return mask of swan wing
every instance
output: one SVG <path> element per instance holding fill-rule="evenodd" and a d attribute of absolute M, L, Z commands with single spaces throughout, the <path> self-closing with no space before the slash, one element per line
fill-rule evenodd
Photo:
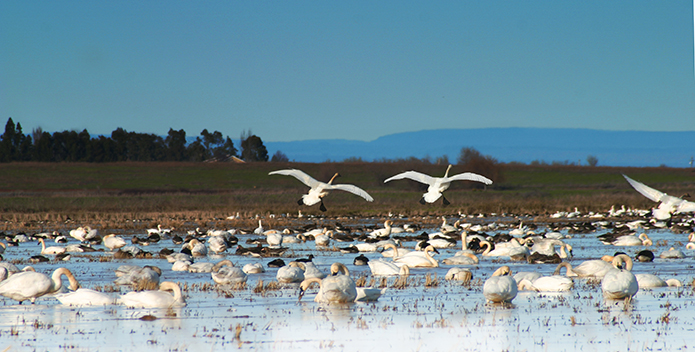
<path fill-rule="evenodd" d="M 695 202 L 685 201 L 684 201 L 678 205 L 677 209 L 677 213 L 695 212 Z"/>
<path fill-rule="evenodd" d="M 324 189 L 331 190 L 340 190 L 349 192 L 359 196 L 365 199 L 370 202 L 374 200 L 367 192 L 360 188 L 356 186 L 348 184 L 332 184 L 330 185 L 326 185 Z"/>
<path fill-rule="evenodd" d="M 623 175 L 626 180 L 630 183 L 633 188 L 646 197 L 651 200 L 655 202 L 661 202 L 665 203 L 669 205 L 674 205 L 679 203 L 683 201 L 683 200 L 677 197 L 670 196 L 662 192 L 652 188 L 644 184 L 634 180 L 625 175 Z"/>
<path fill-rule="evenodd" d="M 393 180 L 398 180 L 406 178 L 409 179 L 426 184 L 432 185 L 437 181 L 434 177 L 414 171 L 408 171 L 393 176 L 385 180 L 384 184 Z"/>
<path fill-rule="evenodd" d="M 278 170 L 270 172 L 269 171 L 269 175 L 274 175 L 278 174 L 281 175 L 292 176 L 311 188 L 316 188 L 321 183 L 302 171 L 297 169 L 284 169 L 282 170 Z"/>
<path fill-rule="evenodd" d="M 455 175 L 454 175 L 448 178 L 448 181 L 466 180 L 471 181 L 475 181 L 483 183 L 487 185 L 491 184 L 494 182 L 493 181 L 481 175 L 469 172 L 465 172 L 467 173 L 463 173 Z"/>

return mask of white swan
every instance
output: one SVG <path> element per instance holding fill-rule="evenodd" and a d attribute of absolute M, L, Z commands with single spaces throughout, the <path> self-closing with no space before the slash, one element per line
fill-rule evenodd
<path fill-rule="evenodd" d="M 385 180 L 384 183 L 405 178 L 429 185 L 427 192 L 420 201 L 420 203 L 432 203 L 436 201 L 441 197 L 443 198 L 443 203 L 446 205 L 451 204 L 446 198 L 442 197 L 442 192 L 448 189 L 452 181 L 462 180 L 475 181 L 483 183 L 487 185 L 492 184 L 492 180 L 477 174 L 468 172 L 460 174 L 454 175 L 449 178 L 448 174 L 452 166 L 453 165 L 449 165 L 445 173 L 444 177 L 439 178 L 430 176 L 416 171 L 408 171 L 393 176 Z"/>
<path fill-rule="evenodd" d="M 160 281 L 160 277 L 162 273 L 161 269 L 155 266 L 145 266 L 141 268 L 137 266 L 123 265 L 116 269 L 116 273 L 117 279 L 113 282 L 118 285 L 129 285 L 133 287 L 133 289 L 137 291 L 142 290 L 149 290 L 157 288 Z"/>
<path fill-rule="evenodd" d="M 636 279 L 638 283 L 639 289 L 646 289 L 662 287 L 681 287 L 683 283 L 676 279 L 672 279 L 664 280 L 655 275 L 642 273 L 643 274 L 635 274 Z"/>
<path fill-rule="evenodd" d="M 572 289 L 574 285 L 573 280 L 569 277 L 557 275 L 551 276 L 542 276 L 533 280 L 523 279 L 518 282 L 518 290 L 530 290 L 540 292 L 557 292 L 568 291 Z"/>
<path fill-rule="evenodd" d="M 562 268 L 567 269 L 566 276 L 571 277 L 575 276 L 582 277 L 604 277 L 606 273 L 614 269 L 613 264 L 600 259 L 595 260 L 590 260 L 582 262 L 581 264 L 573 268 L 570 263 L 566 262 L 559 263 L 553 275 L 559 275 Z M 633 264 L 630 261 L 630 270 Z"/>
<path fill-rule="evenodd" d="M 518 290 L 517 284 L 511 275 L 511 269 L 507 266 L 502 266 L 494 272 L 488 280 L 484 283 L 483 290 L 484 297 L 490 302 L 495 303 L 507 303 L 512 301 L 516 297 Z"/>
<path fill-rule="evenodd" d="M 61 254 L 65 253 L 67 249 L 64 247 L 60 247 L 56 246 L 46 247 L 45 242 L 43 238 L 39 238 L 39 243 L 42 247 L 41 254 L 50 255 L 54 255 Z"/>
<path fill-rule="evenodd" d="M 247 281 L 247 274 L 241 269 L 234 267 L 233 263 L 229 260 L 226 259 L 221 261 L 214 265 L 211 272 L 211 276 L 214 282 L 220 285 L 231 285 Z"/>
<path fill-rule="evenodd" d="M 108 235 L 103 237 L 103 243 L 105 247 L 112 251 L 115 249 L 118 249 L 123 247 L 126 245 L 126 241 L 121 237 L 114 234 L 110 234 Z"/>
<path fill-rule="evenodd" d="M 620 254 L 614 257 L 612 264 L 615 268 L 615 270 L 609 271 L 603 278 L 601 285 L 604 297 L 610 299 L 621 299 L 630 298 L 636 294 L 639 289 L 639 285 L 635 276 L 630 270 L 632 266 L 631 264 L 631 260 L 628 256 Z M 622 269 L 621 266 L 624 262 L 626 264 L 629 262 L 630 269 Z"/>
<path fill-rule="evenodd" d="M 198 240 L 194 238 L 195 239 L 192 239 L 187 243 L 182 246 L 182 248 L 187 248 L 191 251 L 191 255 L 195 257 L 198 256 L 207 256 L 208 251 L 206 245 Z"/>
<path fill-rule="evenodd" d="M 339 176 L 337 172 L 328 183 L 318 181 L 302 171 L 295 169 L 286 169 L 269 172 L 269 175 L 273 175 L 277 174 L 291 176 L 295 177 L 306 185 L 310 187 L 308 194 L 302 196 L 302 198 L 297 203 L 309 206 L 320 203 L 320 211 L 327 211 L 323 203 L 323 198 L 327 195 L 329 190 L 340 190 L 349 192 L 359 196 L 372 203 L 373 198 L 364 190 L 356 186 L 348 184 L 332 184 L 335 178 Z"/>
<path fill-rule="evenodd" d="M 695 212 L 695 202 L 687 201 L 677 197 L 671 196 L 632 179 L 625 175 L 623 175 L 633 188 L 652 201 L 660 203 L 658 207 L 652 211 L 654 216 L 657 220 L 666 220 L 670 218 L 672 213 L 673 214 L 688 212 Z"/>
<path fill-rule="evenodd" d="M 289 264 L 278 269 L 276 276 L 277 281 L 281 283 L 301 283 L 305 279 L 304 274 L 304 267 L 305 267 L 302 263 L 294 262 L 290 262 Z"/>
<path fill-rule="evenodd" d="M 394 263 L 398 265 L 407 265 L 411 268 L 418 267 L 438 267 L 439 265 L 437 261 L 430 254 L 430 252 L 435 251 L 435 248 L 431 246 L 427 246 L 422 252 L 410 252 L 405 255 L 399 257 L 394 259 Z"/>
<path fill-rule="evenodd" d="M 90 289 L 80 288 L 75 291 L 62 294 L 53 295 L 61 304 L 71 306 L 100 306 L 116 304 L 117 300 L 116 298 L 101 292 Z"/>
<path fill-rule="evenodd" d="M 681 259 L 685 258 L 685 254 L 680 250 L 673 247 L 672 246 L 669 250 L 662 252 L 659 256 L 664 259 Z"/>
<path fill-rule="evenodd" d="M 213 235 L 208 238 L 207 241 L 209 248 L 213 253 L 218 254 L 226 251 L 228 247 L 226 242 L 223 236 L 221 235 Z"/>
<path fill-rule="evenodd" d="M 530 253 L 528 247 L 524 246 L 495 248 L 493 251 L 491 245 L 488 241 L 481 241 L 480 244 L 481 247 L 485 245 L 486 249 L 483 251 L 482 256 L 490 257 L 499 256 L 517 256 L 524 255 L 528 256 Z"/>
<path fill-rule="evenodd" d="M 266 271 L 261 263 L 247 263 L 242 269 L 242 271 L 247 274 L 256 274 L 263 273 Z"/>
<path fill-rule="evenodd" d="M 373 238 L 377 238 L 388 237 L 390 236 L 392 230 L 392 226 L 390 226 L 394 223 L 390 220 L 386 220 L 384 223 L 384 228 L 377 229 L 373 231 L 369 234 L 369 237 Z"/>
<path fill-rule="evenodd" d="M 373 276 L 391 276 L 396 275 L 407 276 L 410 275 L 409 266 L 404 264 L 400 266 L 392 262 L 388 262 L 383 260 L 371 260 L 367 263 Z"/>
<path fill-rule="evenodd" d="M 448 280 L 453 280 L 466 282 L 470 282 L 472 279 L 472 274 L 470 270 L 469 269 L 453 267 L 445 274 L 445 279 Z"/>
<path fill-rule="evenodd" d="M 32 271 L 28 271 L 16 273 L 10 276 L 5 280 L 0 283 L 0 295 L 22 302 L 29 299 L 33 304 L 37 298 L 47 294 L 53 293 L 59 290 L 62 285 L 61 276 L 64 275 L 69 279 L 71 290 L 77 290 L 79 285 L 73 274 L 66 268 L 56 268 L 50 277 L 42 273 Z"/>
<path fill-rule="evenodd" d="M 475 265 L 479 263 L 479 259 L 474 254 L 468 253 L 463 253 L 460 255 L 456 255 L 452 257 L 443 259 L 442 262 L 443 264 L 452 265 Z"/>
<path fill-rule="evenodd" d="M 354 301 L 357 302 L 372 302 L 376 301 L 386 292 L 386 288 L 381 289 L 369 287 L 365 288 L 366 287 L 356 287 L 356 291 L 357 295 Z"/>
<path fill-rule="evenodd" d="M 355 282 L 350 278 L 348 269 L 342 263 L 334 263 L 331 267 L 331 275 L 323 279 L 316 278 L 316 277 L 303 280 L 300 285 L 300 293 L 299 298 L 300 300 L 312 283 L 317 283 L 321 286 L 314 300 L 320 303 L 347 303 L 354 302 L 357 297 L 357 292 Z"/>
<path fill-rule="evenodd" d="M 610 243 L 616 246 L 651 246 L 653 243 L 646 233 L 643 233 L 638 236 L 632 235 L 624 235 L 617 238 Z"/>
<path fill-rule="evenodd" d="M 145 308 L 165 308 L 184 307 L 186 303 L 178 284 L 169 281 L 165 281 L 159 284 L 159 291 L 149 290 L 151 291 L 130 292 L 120 297 L 118 303 L 122 304 L 128 307 Z M 173 295 L 166 292 L 167 291 L 172 291 Z"/>

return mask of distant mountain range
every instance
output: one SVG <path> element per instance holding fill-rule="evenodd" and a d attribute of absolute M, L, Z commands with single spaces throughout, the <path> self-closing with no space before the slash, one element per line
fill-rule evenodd
<path fill-rule="evenodd" d="M 341 161 L 353 157 L 368 161 L 383 159 L 398 159 L 411 157 L 422 158 L 428 156 L 434 158 L 447 155 L 451 162 L 455 162 L 463 147 L 471 147 L 502 162 L 565 162 L 586 165 L 588 156 L 596 156 L 599 166 L 627 166 L 644 167 L 651 166 L 690 167 L 691 160 L 695 155 L 695 131 L 679 132 L 612 131 L 585 129 L 508 128 L 485 128 L 481 129 L 446 129 L 390 134 L 369 142 L 337 139 L 284 142 L 264 142 L 271 157 L 278 150 L 286 154 L 291 161 L 308 162 Z"/>

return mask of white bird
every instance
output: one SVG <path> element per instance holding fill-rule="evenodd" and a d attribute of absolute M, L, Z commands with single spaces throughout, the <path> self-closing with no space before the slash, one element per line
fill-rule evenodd
<path fill-rule="evenodd" d="M 442 196 L 442 192 L 448 189 L 452 181 L 462 180 L 475 181 L 483 183 L 487 185 L 492 184 L 492 180 L 477 174 L 468 172 L 460 174 L 454 175 L 449 178 L 448 174 L 452 166 L 453 165 L 449 165 L 445 173 L 444 177 L 434 177 L 415 171 L 409 171 L 398 174 L 385 180 L 384 183 L 405 178 L 429 185 L 427 192 L 419 202 L 423 204 L 436 202 L 441 196 L 443 199 L 444 206 L 450 204 L 448 200 Z"/>
<path fill-rule="evenodd" d="M 221 261 L 214 265 L 211 272 L 211 276 L 214 282 L 220 285 L 231 285 L 247 281 L 247 274 L 241 269 L 234 267 L 233 263 L 229 260 L 226 259 Z"/>
<path fill-rule="evenodd" d="M 329 190 L 340 190 L 350 192 L 363 198 L 372 203 L 373 198 L 364 190 L 356 186 L 348 184 L 332 184 L 335 178 L 339 176 L 338 172 L 332 177 L 328 183 L 321 182 L 316 180 L 307 174 L 300 170 L 294 169 L 286 169 L 269 172 L 269 175 L 273 175 L 277 174 L 291 176 L 295 177 L 306 185 L 310 187 L 308 194 L 302 196 L 302 197 L 297 204 L 311 206 L 320 202 L 320 211 L 327 211 L 323 203 L 323 198 L 327 195 Z"/>
<path fill-rule="evenodd" d="M 103 243 L 105 247 L 112 251 L 115 249 L 118 249 L 123 247 L 126 245 L 126 241 L 121 237 L 114 234 L 110 234 L 104 237 L 103 238 Z"/>
<path fill-rule="evenodd" d="M 470 270 L 468 269 L 453 267 L 445 274 L 445 279 L 448 280 L 455 280 L 459 281 L 470 282 L 472 278 L 472 274 Z"/>
<path fill-rule="evenodd" d="M 388 237 L 390 236 L 392 230 L 392 226 L 390 226 L 394 223 L 390 220 L 386 220 L 384 223 L 384 228 L 377 229 L 373 231 L 369 234 L 369 237 L 373 238 L 377 238 Z"/>
<path fill-rule="evenodd" d="M 222 236 L 223 235 L 213 235 L 207 239 L 207 242 L 210 250 L 216 254 L 218 254 L 227 250 L 227 244 L 225 240 Z"/>
<path fill-rule="evenodd" d="M 381 260 L 371 260 L 367 263 L 373 276 L 392 276 L 397 275 L 406 276 L 410 275 L 409 266 L 404 264 L 400 266 L 392 262 Z"/>
<path fill-rule="evenodd" d="M 632 179 L 625 175 L 623 175 L 633 188 L 652 201 L 660 203 L 656 209 L 653 209 L 653 215 L 658 220 L 666 220 L 670 218 L 671 214 L 675 214 L 689 212 L 695 212 L 695 202 L 687 201 L 677 197 L 671 196 Z"/>
<path fill-rule="evenodd" d="M 365 288 L 366 287 L 356 287 L 356 291 L 357 295 L 354 301 L 357 302 L 372 302 L 377 301 L 379 297 L 385 293 L 387 289 L 385 288 L 381 289 L 369 287 Z"/>
<path fill-rule="evenodd" d="M 117 279 L 113 282 L 118 285 L 131 285 L 136 291 L 143 290 L 149 290 L 158 287 L 162 272 L 160 268 L 155 266 L 145 266 L 141 268 L 137 266 L 123 265 L 116 269 L 116 273 Z"/>
<path fill-rule="evenodd" d="M 276 276 L 277 281 L 281 283 L 301 283 L 304 279 L 304 266 L 302 263 L 294 262 L 290 262 L 289 264 L 278 269 Z"/>
<path fill-rule="evenodd" d="M 419 251 L 406 253 L 408 254 L 393 259 L 395 264 L 400 265 L 407 265 L 411 268 L 418 267 L 438 267 L 439 265 L 437 261 L 430 254 L 430 252 L 435 251 L 435 248 L 431 246 L 427 246 L 424 251 L 420 252 Z"/>
<path fill-rule="evenodd" d="M 207 248 L 204 243 L 201 242 L 194 238 L 195 239 L 192 239 L 187 243 L 182 246 L 182 248 L 187 248 L 191 251 L 191 255 L 195 257 L 198 256 L 207 256 Z"/>
<path fill-rule="evenodd" d="M 632 265 L 631 259 L 627 256 L 622 254 L 614 257 L 612 264 L 615 268 L 615 270 L 610 271 L 603 277 L 601 287 L 603 292 L 604 298 L 613 299 L 621 299 L 630 298 L 636 294 L 640 287 L 634 274 L 630 272 Z M 621 267 L 623 263 L 626 264 L 630 262 L 629 269 L 624 269 Z"/>
<path fill-rule="evenodd" d="M 258 222 L 259 226 L 255 229 L 254 230 L 254 234 L 258 235 L 263 234 L 265 230 L 262 225 L 262 220 L 259 219 Z"/>
<path fill-rule="evenodd" d="M 299 298 L 300 300 L 312 283 L 317 283 L 321 286 L 314 300 L 320 303 L 349 303 L 354 302 L 357 297 L 357 292 L 355 282 L 350 278 L 348 269 L 342 263 L 334 263 L 331 267 L 331 275 L 323 279 L 316 278 L 316 277 L 303 280 L 300 285 L 300 293 Z"/>
<path fill-rule="evenodd" d="M 604 277 L 609 271 L 614 270 L 613 264 L 600 259 L 595 260 L 588 260 L 573 268 L 570 263 L 566 262 L 559 263 L 553 275 L 559 275 L 562 268 L 567 269 L 566 276 L 571 277 L 575 276 L 582 277 Z M 632 266 L 632 261 L 629 264 L 630 270 Z"/>
<path fill-rule="evenodd" d="M 39 238 L 39 243 L 42 247 L 41 254 L 52 255 L 62 254 L 66 252 L 67 249 L 64 247 L 60 247 L 56 246 L 46 247 L 45 242 L 43 238 Z"/>
<path fill-rule="evenodd" d="M 116 304 L 117 300 L 116 298 L 101 292 L 90 289 L 80 288 L 75 291 L 61 294 L 54 295 L 54 297 L 64 305 L 71 306 L 102 306 Z"/>
<path fill-rule="evenodd" d="M 0 283 L 0 295 L 22 302 L 29 299 L 33 304 L 37 298 L 47 294 L 53 293 L 59 290 L 62 285 L 61 276 L 64 275 L 69 279 L 71 291 L 79 289 L 79 284 L 72 273 L 66 268 L 56 268 L 50 277 L 42 273 L 31 271 L 27 271 L 16 273 L 10 276 L 5 280 Z"/>
<path fill-rule="evenodd" d="M 468 253 L 461 253 L 460 255 L 458 254 L 452 257 L 446 258 L 442 260 L 442 264 L 453 265 L 475 265 L 479 263 L 479 259 L 474 254 Z"/>
<path fill-rule="evenodd" d="M 304 275 L 305 279 L 316 277 L 322 279 L 326 277 L 326 274 L 321 271 L 317 268 L 313 262 L 303 262 L 304 268 Z"/>
<path fill-rule="evenodd" d="M 497 248 L 491 251 L 491 244 L 487 241 L 481 241 L 479 246 L 486 246 L 486 249 L 483 251 L 482 256 L 490 257 L 497 256 L 510 256 L 508 257 L 515 256 L 526 255 L 526 256 L 530 255 L 528 247 L 524 246 L 513 246 Z"/>
<path fill-rule="evenodd" d="M 87 234 L 87 230 L 83 227 L 78 227 L 77 229 L 73 229 L 69 231 L 69 235 L 74 238 L 81 242 L 85 242 Z"/>
<path fill-rule="evenodd" d="M 551 276 L 542 276 L 533 280 L 521 279 L 518 283 L 518 289 L 521 290 L 527 290 L 526 289 L 539 292 L 557 292 L 568 291 L 572 289 L 574 285 L 573 280 L 569 277 L 557 275 Z"/>
<path fill-rule="evenodd" d="M 663 280 L 657 276 L 652 274 L 643 274 L 635 274 L 636 279 L 638 283 L 639 289 L 645 289 L 663 287 L 681 287 L 682 283 L 677 279 L 673 279 Z"/>
<path fill-rule="evenodd" d="M 186 305 L 185 299 L 183 298 L 181 290 L 178 284 L 169 281 L 165 281 L 159 284 L 159 290 L 155 291 L 153 290 L 137 292 L 130 292 L 122 296 L 117 302 L 128 307 L 145 308 L 167 308 L 182 307 Z M 167 291 L 172 291 L 173 295 L 166 292 Z"/>
<path fill-rule="evenodd" d="M 242 269 L 242 271 L 247 274 L 257 274 L 265 272 L 265 270 L 262 264 L 260 263 L 247 263 Z"/>
<path fill-rule="evenodd" d="M 192 273 L 211 273 L 214 267 L 214 264 L 209 262 L 197 262 L 195 263 L 189 264 L 187 270 L 188 271 Z"/>
<path fill-rule="evenodd" d="M 494 272 L 488 280 L 484 283 L 483 290 L 484 297 L 490 302 L 495 303 L 509 303 L 516 297 L 518 290 L 517 283 L 511 275 L 511 269 L 507 266 L 502 266 Z"/>
<path fill-rule="evenodd" d="M 624 235 L 617 238 L 610 243 L 616 246 L 651 246 L 653 243 L 646 233 L 643 233 L 638 236 L 632 235 Z"/>
<path fill-rule="evenodd" d="M 681 259 L 685 258 L 685 254 L 680 250 L 673 247 L 672 246 L 669 250 L 662 252 L 659 256 L 664 259 Z"/>

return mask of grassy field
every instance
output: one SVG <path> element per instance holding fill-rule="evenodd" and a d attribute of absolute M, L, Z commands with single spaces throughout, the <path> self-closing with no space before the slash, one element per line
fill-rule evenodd
<path fill-rule="evenodd" d="M 605 211 L 613 205 L 648 208 L 654 204 L 633 190 L 620 174 L 625 174 L 639 181 L 670 194 L 679 196 L 687 192 L 695 192 L 695 173 L 692 169 L 503 165 L 501 179 L 484 189 L 473 188 L 474 184 L 467 182 L 455 182 L 445 194 L 452 204 L 445 208 L 441 204 L 423 205 L 417 203 L 426 187 L 413 181 L 401 180 L 384 184 L 383 180 L 397 173 L 413 169 L 436 176 L 442 176 L 447 166 L 436 165 L 385 163 L 332 163 L 310 164 L 288 163 L 176 163 L 20 163 L 0 164 L 0 219 L 6 223 L 31 225 L 36 222 L 47 221 L 110 219 L 116 221 L 139 219 L 162 222 L 162 218 L 195 220 L 204 218 L 223 219 L 238 212 L 244 216 L 290 213 L 321 214 L 318 208 L 299 207 L 295 202 L 309 189 L 294 178 L 280 175 L 268 176 L 269 171 L 286 168 L 299 168 L 325 182 L 336 172 L 342 173 L 337 182 L 355 184 L 369 192 L 376 200 L 371 204 L 356 196 L 342 192 L 334 192 L 326 198 L 327 216 L 382 216 L 390 213 L 412 215 L 476 214 L 480 213 L 547 214 L 560 210 Z M 461 167 L 453 166 L 452 174 L 468 171 Z"/>

